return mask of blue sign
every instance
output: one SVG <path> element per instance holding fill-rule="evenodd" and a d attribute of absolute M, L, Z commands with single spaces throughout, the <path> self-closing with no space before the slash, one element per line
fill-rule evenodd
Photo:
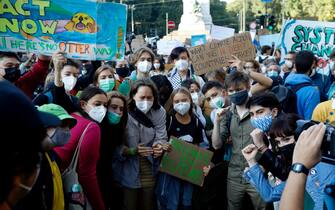
<path fill-rule="evenodd" d="M 100 3 L 84 0 L 46 0 L 40 1 L 34 0 L 30 1 L 24 0 L 6 0 L 1 2 L 0 19 L 0 51 L 27 52 L 41 53 L 51 56 L 54 52 L 61 51 L 65 52 L 67 57 L 88 60 L 110 60 L 114 58 L 120 59 L 124 56 L 127 10 L 125 5 L 112 3 Z"/>

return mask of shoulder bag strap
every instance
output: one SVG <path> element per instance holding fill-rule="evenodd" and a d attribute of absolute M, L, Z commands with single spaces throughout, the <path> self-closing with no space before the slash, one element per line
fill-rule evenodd
<path fill-rule="evenodd" d="M 86 132 L 91 124 L 93 124 L 91 121 L 86 127 L 80 138 L 79 142 L 78 143 L 75 151 L 70 164 L 68 168 L 70 168 L 76 170 L 77 165 L 79 156 L 80 148 L 81 144 L 86 133 Z"/>

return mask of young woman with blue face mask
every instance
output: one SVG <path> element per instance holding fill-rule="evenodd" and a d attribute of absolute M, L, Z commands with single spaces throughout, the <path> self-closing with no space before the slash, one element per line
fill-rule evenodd
<path fill-rule="evenodd" d="M 117 89 L 118 85 L 119 85 L 114 76 L 114 69 L 111 67 L 107 65 L 102 65 L 104 66 L 99 67 L 96 71 L 93 78 L 93 84 L 101 89 L 107 93 Z"/>
<path fill-rule="evenodd" d="M 97 172 L 98 180 L 100 188 L 106 208 L 122 209 L 121 204 L 122 198 L 121 196 L 122 192 L 120 188 L 113 180 L 114 174 L 118 174 L 117 166 L 113 163 L 117 162 L 117 158 L 114 157 L 118 154 L 123 152 L 126 135 L 126 126 L 128 118 L 127 103 L 126 99 L 123 95 L 115 91 L 111 91 L 113 92 L 108 93 L 108 97 L 109 101 L 106 116 L 101 125 L 101 135 L 100 156 L 99 161 L 97 165 Z"/>

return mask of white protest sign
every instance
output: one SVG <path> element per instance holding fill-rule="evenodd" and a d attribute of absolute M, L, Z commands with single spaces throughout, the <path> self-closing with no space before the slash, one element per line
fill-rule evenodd
<path fill-rule="evenodd" d="M 236 29 L 226 27 L 213 25 L 211 28 L 211 34 L 210 34 L 212 39 L 219 40 L 221 40 L 234 36 L 235 30 Z"/>
<path fill-rule="evenodd" d="M 171 51 L 176 47 L 183 46 L 185 45 L 181 42 L 176 40 L 160 40 L 158 41 L 157 42 L 157 53 L 160 55 L 170 55 Z"/>

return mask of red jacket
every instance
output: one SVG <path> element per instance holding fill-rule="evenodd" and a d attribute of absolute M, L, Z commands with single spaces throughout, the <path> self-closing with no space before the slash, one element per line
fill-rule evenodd
<path fill-rule="evenodd" d="M 39 84 L 44 84 L 46 78 L 48 73 L 49 65 L 50 61 L 48 60 L 42 60 L 38 59 L 38 60 L 32 67 L 32 69 L 18 79 L 15 83 L 15 85 L 21 89 L 28 97 L 32 98 L 33 94 L 33 93 Z"/>

